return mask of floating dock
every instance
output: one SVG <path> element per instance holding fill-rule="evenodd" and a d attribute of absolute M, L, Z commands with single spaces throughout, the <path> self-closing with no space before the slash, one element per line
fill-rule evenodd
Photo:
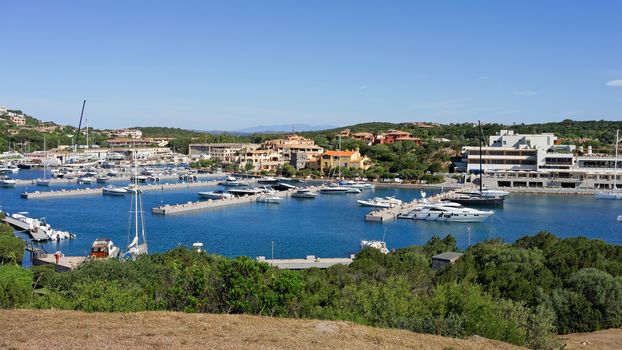
<path fill-rule="evenodd" d="M 65 190 L 67 189 L 47 191 L 43 191 L 25 192 L 21 194 L 21 197 L 27 199 L 43 199 L 65 197 L 71 196 L 92 195 L 102 194 L 102 188 L 84 188 L 80 189 Z M 158 183 L 142 185 L 139 185 L 140 190 L 145 191 L 160 191 L 171 190 L 186 189 L 198 187 L 205 187 L 216 186 L 221 181 L 214 180 L 209 181 L 200 181 L 171 183 Z M 250 182 L 245 182 L 246 184 L 250 184 Z"/>
<path fill-rule="evenodd" d="M 399 214 L 406 213 L 413 209 L 422 202 L 419 198 L 414 200 L 391 208 L 388 208 L 375 210 L 369 213 L 365 217 L 365 221 L 379 222 L 383 222 L 392 220 L 397 218 Z M 452 191 L 443 192 L 427 198 L 425 199 L 429 203 L 433 203 L 441 201 L 450 197 L 454 195 L 460 191 L 465 191 L 471 187 L 461 187 L 461 188 L 450 190 Z"/>
<path fill-rule="evenodd" d="M 25 231 L 30 235 L 33 240 L 38 241 L 46 241 L 50 239 L 45 233 L 38 231 L 31 231 L 29 225 L 23 222 L 7 216 L 2 221 L 20 230 Z"/>
<path fill-rule="evenodd" d="M 304 259 L 267 259 L 263 256 L 256 257 L 256 260 L 260 262 L 265 262 L 272 266 L 278 267 L 279 269 L 298 270 L 312 268 L 325 269 L 337 264 L 348 265 L 353 262 L 354 256 L 352 254 L 350 258 L 321 258 L 313 255 L 309 255 Z"/>
<path fill-rule="evenodd" d="M 152 213 L 164 215 L 172 214 L 176 214 L 200 210 L 216 208 L 239 204 L 243 204 L 255 202 L 259 198 L 264 196 L 267 194 L 259 194 L 255 195 L 249 195 L 228 199 L 212 200 L 189 202 L 181 204 L 167 205 L 152 208 Z M 296 190 L 295 189 L 277 192 L 273 195 L 283 198 L 288 196 Z"/>

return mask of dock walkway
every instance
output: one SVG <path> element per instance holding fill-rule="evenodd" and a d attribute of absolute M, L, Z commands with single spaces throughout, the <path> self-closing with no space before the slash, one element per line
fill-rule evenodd
<path fill-rule="evenodd" d="M 33 240 L 38 241 L 47 241 L 49 238 L 45 233 L 38 231 L 31 230 L 28 224 L 7 216 L 2 221 L 20 230 L 25 231 L 30 235 Z"/>
<path fill-rule="evenodd" d="M 81 189 L 64 190 L 66 189 L 47 191 L 43 191 L 25 192 L 21 194 L 21 197 L 27 199 L 43 199 L 65 197 L 71 196 L 92 195 L 102 194 L 102 188 L 85 188 Z M 221 181 L 213 180 L 208 181 L 200 181 L 171 183 L 158 183 L 143 185 L 139 185 L 140 190 L 145 191 L 158 191 L 173 190 L 186 189 L 198 187 L 205 187 L 216 186 Z M 249 184 L 250 182 L 246 181 L 245 183 Z"/>
<path fill-rule="evenodd" d="M 200 210 L 216 208 L 239 204 L 243 204 L 255 202 L 259 198 L 265 196 L 265 194 L 258 194 L 256 195 L 246 195 L 229 199 L 211 200 L 191 202 L 169 205 L 169 204 L 153 208 L 152 209 L 152 214 L 162 214 L 160 215 L 176 214 Z M 274 195 L 284 198 L 291 195 L 296 189 L 276 192 Z"/>
<path fill-rule="evenodd" d="M 375 210 L 369 213 L 365 217 L 365 221 L 382 222 L 389 221 L 397 218 L 399 214 L 405 213 L 415 208 L 417 205 L 422 203 L 422 199 L 415 199 L 415 200 L 390 208 L 381 209 Z M 468 187 L 462 187 L 445 192 L 440 193 L 430 197 L 426 198 L 426 202 L 433 203 L 441 201 L 451 197 L 457 193 L 457 192 L 467 190 L 470 186 Z"/>

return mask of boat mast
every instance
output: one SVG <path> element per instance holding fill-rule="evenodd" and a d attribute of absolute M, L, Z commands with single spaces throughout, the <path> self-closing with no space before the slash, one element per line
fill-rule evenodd
<path fill-rule="evenodd" d="M 483 133 L 481 125 L 481 121 L 478 120 L 479 130 L 478 129 L 479 141 L 479 178 L 479 182 L 480 196 L 483 194 L 482 173 L 482 143 Z"/>
<path fill-rule="evenodd" d="M 83 104 L 80 118 L 78 130 L 77 131 L 76 142 L 74 146 L 74 152 L 76 152 L 79 144 L 79 140 L 80 136 L 81 127 L 83 116 L 86 100 L 83 100 Z"/>

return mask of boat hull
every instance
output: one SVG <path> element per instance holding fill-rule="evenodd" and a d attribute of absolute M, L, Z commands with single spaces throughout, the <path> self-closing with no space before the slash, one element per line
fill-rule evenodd
<path fill-rule="evenodd" d="M 460 204 L 470 206 L 503 206 L 504 202 L 504 198 L 484 197 L 479 197 L 475 198 L 452 198 L 448 199 L 449 201 Z"/>

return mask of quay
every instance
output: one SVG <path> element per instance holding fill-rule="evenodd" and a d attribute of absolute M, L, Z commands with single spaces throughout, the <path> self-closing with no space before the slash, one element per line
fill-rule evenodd
<path fill-rule="evenodd" d="M 404 213 L 413 209 L 423 201 L 415 198 L 415 200 L 394 207 L 375 210 L 369 213 L 365 217 L 365 221 L 379 222 L 383 222 L 392 220 L 398 217 L 399 214 Z M 468 186 L 454 189 L 446 192 L 442 192 L 433 196 L 427 198 L 425 202 L 432 203 L 441 201 L 455 195 L 458 191 L 462 191 L 466 190 Z"/>
<path fill-rule="evenodd" d="M 31 245 L 27 250 L 31 251 L 31 259 L 33 266 L 54 265 L 56 272 L 64 272 L 74 270 L 87 260 L 87 256 L 66 256 L 60 252 L 57 252 L 53 254 L 48 253 L 41 249 Z"/>
<path fill-rule="evenodd" d="M 23 192 L 20 197 L 27 199 L 40 199 L 64 197 L 70 196 L 93 195 L 102 194 L 102 188 L 84 188 L 82 189 L 77 189 L 67 190 L 63 189 L 59 190 L 45 191 Z M 171 183 L 158 183 L 143 185 L 139 185 L 139 189 L 143 191 L 159 191 L 183 189 L 187 189 L 197 187 L 205 187 L 216 186 L 219 181 L 215 180 L 208 181 L 200 181 Z M 247 180 L 245 184 L 251 184 Z"/>
<path fill-rule="evenodd" d="M 46 241 L 50 238 L 44 233 L 39 231 L 34 230 L 30 230 L 29 225 L 25 223 L 10 217 L 6 216 L 2 221 L 20 230 L 25 231 L 30 235 L 33 240 L 38 241 Z"/>
<path fill-rule="evenodd" d="M 75 184 L 79 183 L 79 177 L 69 179 L 67 178 L 54 178 L 48 179 L 50 182 L 50 186 L 58 185 L 62 185 Z M 36 186 L 36 179 L 16 179 L 16 182 L 15 186 Z M 199 173 L 195 174 L 190 174 L 198 179 L 202 179 L 221 178 L 227 174 L 202 174 Z M 110 180 L 106 184 L 118 182 L 125 182 L 130 181 L 130 176 L 122 175 L 124 176 L 120 176 L 110 177 Z M 156 175 L 162 181 L 166 181 L 175 180 L 179 179 L 179 175 Z"/>
<path fill-rule="evenodd" d="M 255 259 L 260 262 L 265 262 L 272 266 L 278 267 L 279 269 L 298 270 L 312 268 L 325 269 L 337 264 L 348 265 L 353 262 L 354 256 L 353 254 L 348 258 L 321 258 L 313 255 L 309 255 L 304 259 L 266 259 L 265 256 L 259 256 Z"/>
<path fill-rule="evenodd" d="M 176 214 L 206 209 L 218 208 L 233 205 L 250 203 L 254 202 L 259 198 L 266 195 L 264 194 L 257 194 L 255 195 L 248 195 L 227 199 L 211 200 L 191 202 L 171 205 L 165 205 L 153 208 L 152 209 L 152 214 L 162 214 L 160 215 Z M 280 191 L 275 193 L 274 195 L 284 198 L 290 195 L 295 190 L 288 190 L 286 191 Z"/>

